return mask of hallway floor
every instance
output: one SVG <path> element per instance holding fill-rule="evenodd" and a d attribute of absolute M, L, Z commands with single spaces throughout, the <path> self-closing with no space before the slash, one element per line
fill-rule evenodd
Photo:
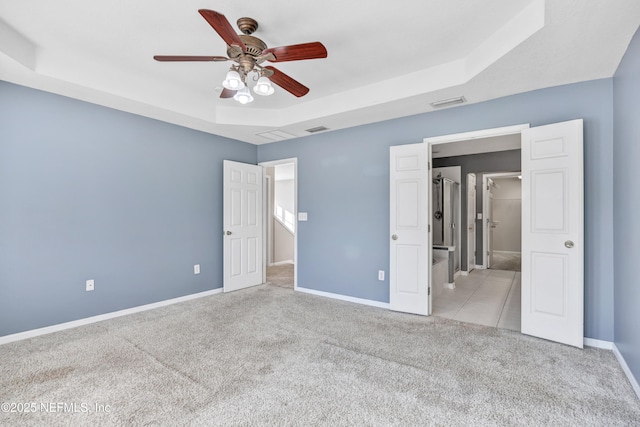
<path fill-rule="evenodd" d="M 521 301 L 521 272 L 489 269 L 491 270 L 474 270 L 467 276 L 460 276 L 455 280 L 456 289 L 434 289 L 432 312 L 433 315 L 460 321 L 513 330 L 520 331 Z"/>

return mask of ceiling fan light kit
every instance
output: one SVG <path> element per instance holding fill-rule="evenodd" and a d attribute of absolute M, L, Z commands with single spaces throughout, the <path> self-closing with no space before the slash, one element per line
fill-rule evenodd
<path fill-rule="evenodd" d="M 258 29 L 258 22 L 251 18 L 243 17 L 237 20 L 238 27 L 243 34 L 236 34 L 225 16 L 213 10 L 202 9 L 198 11 L 203 17 L 226 43 L 228 57 L 218 56 L 172 56 L 156 55 L 153 59 L 163 62 L 192 61 L 211 61 L 216 62 L 231 61 L 235 62 L 227 73 L 222 85 L 224 89 L 221 94 L 221 98 L 233 98 L 242 104 L 251 103 L 254 99 L 247 85 L 247 77 L 254 72 L 253 80 L 257 82 L 252 89 L 256 95 L 267 96 L 272 95 L 275 91 L 273 84 L 277 85 L 297 97 L 305 96 L 310 90 L 297 81 L 272 66 L 262 66 L 263 61 L 281 62 L 323 58 L 327 58 L 327 49 L 319 42 L 314 42 L 273 48 L 269 48 L 263 41 L 250 35 Z"/>
<path fill-rule="evenodd" d="M 246 104 L 252 102 L 254 99 L 249 90 L 248 87 L 244 86 L 243 88 L 237 91 L 233 98 L 241 104 Z"/>

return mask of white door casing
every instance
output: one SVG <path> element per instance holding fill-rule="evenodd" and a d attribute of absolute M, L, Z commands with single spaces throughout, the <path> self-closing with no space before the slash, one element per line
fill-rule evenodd
<path fill-rule="evenodd" d="M 475 268 L 476 260 L 475 254 L 476 248 L 476 175 L 470 172 L 467 176 L 467 272 L 469 272 Z"/>
<path fill-rule="evenodd" d="M 431 264 L 430 235 L 428 231 L 428 217 L 430 185 L 431 181 L 428 166 L 427 144 L 420 143 L 390 147 L 390 294 L 390 310 L 425 315 L 430 315 L 430 295 L 429 288 Z"/>
<path fill-rule="evenodd" d="M 262 216 L 263 206 L 263 168 L 259 166 L 224 160 L 223 165 L 223 258 L 223 291 L 227 292 L 242 289 L 263 283 L 264 266 L 263 261 L 263 220 Z"/>
<path fill-rule="evenodd" d="M 574 120 L 530 129 L 522 131 L 522 314 L 521 331 L 526 334 L 583 348 L 584 298 L 584 237 L 583 120 Z"/>

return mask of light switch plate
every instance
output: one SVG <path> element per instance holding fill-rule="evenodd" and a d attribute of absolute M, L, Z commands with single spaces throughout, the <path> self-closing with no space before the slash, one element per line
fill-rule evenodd
<path fill-rule="evenodd" d="M 482 215 L 483 217 L 482 213 L 477 213 L 477 218 L 478 220 L 482 220 Z"/>
<path fill-rule="evenodd" d="M 306 221 L 308 220 L 308 216 L 307 212 L 299 212 L 298 215 L 298 221 Z"/>
<path fill-rule="evenodd" d="M 200 274 L 200 266 L 201 265 L 197 264 L 195 265 L 194 266 L 194 273 L 195 275 Z"/>

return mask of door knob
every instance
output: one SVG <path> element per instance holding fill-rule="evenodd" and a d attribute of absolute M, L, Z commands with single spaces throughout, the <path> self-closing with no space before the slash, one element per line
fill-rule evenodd
<path fill-rule="evenodd" d="M 392 240 L 397 240 L 398 238 L 398 236 L 394 234 L 393 236 L 392 234 Z"/>
<path fill-rule="evenodd" d="M 226 235 L 230 235 L 233 233 L 230 231 L 226 231 Z"/>
<path fill-rule="evenodd" d="M 574 246 L 574 242 L 570 240 L 568 240 L 564 242 L 565 247 L 568 248 L 573 248 Z"/>

